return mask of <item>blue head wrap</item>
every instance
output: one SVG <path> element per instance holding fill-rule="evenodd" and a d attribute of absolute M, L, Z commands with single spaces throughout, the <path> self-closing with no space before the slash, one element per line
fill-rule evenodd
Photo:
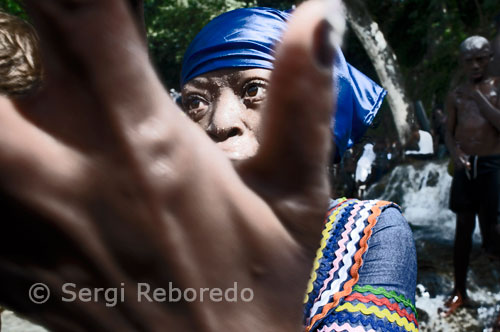
<path fill-rule="evenodd" d="M 192 42 L 185 54 L 181 74 L 181 86 L 197 76 L 216 70 L 227 68 L 254 68 L 273 69 L 275 45 L 280 42 L 288 20 L 292 14 L 269 8 L 242 8 L 225 13 L 215 18 L 205 26 Z M 373 120 L 387 92 L 355 68 L 347 63 L 340 49 L 338 49 L 334 67 L 334 76 L 337 93 L 337 112 L 331 122 L 331 126 L 335 141 L 336 151 L 336 160 L 340 159 L 344 152 L 360 139 Z"/>

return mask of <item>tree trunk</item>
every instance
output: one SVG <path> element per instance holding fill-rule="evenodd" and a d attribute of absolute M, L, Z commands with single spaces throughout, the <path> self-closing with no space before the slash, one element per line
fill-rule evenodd
<path fill-rule="evenodd" d="M 405 90 L 402 76 L 396 56 L 394 52 L 386 40 L 378 25 L 373 19 L 362 0 L 344 0 L 346 7 L 346 12 L 347 20 L 351 27 L 363 46 L 372 62 L 383 87 L 388 91 L 387 98 L 390 106 L 400 142 L 403 145 L 407 142 L 410 132 L 409 120 L 412 113 L 412 108 L 411 104 L 408 100 Z"/>

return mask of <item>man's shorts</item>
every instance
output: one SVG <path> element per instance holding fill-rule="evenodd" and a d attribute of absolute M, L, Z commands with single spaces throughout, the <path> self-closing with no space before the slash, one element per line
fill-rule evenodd
<path fill-rule="evenodd" d="M 497 222 L 500 222 L 500 155 L 493 156 L 470 156 L 470 161 L 472 168 L 468 171 L 464 169 L 459 170 L 455 170 L 451 188 L 450 201 L 450 208 L 454 213 L 467 212 L 479 213 L 483 211 Z"/>

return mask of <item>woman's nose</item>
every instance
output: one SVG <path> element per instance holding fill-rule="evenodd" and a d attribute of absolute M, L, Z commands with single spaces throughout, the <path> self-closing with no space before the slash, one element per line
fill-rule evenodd
<path fill-rule="evenodd" d="M 207 132 L 214 142 L 222 142 L 234 136 L 239 136 L 243 134 L 243 132 L 240 128 L 236 126 L 228 127 L 218 127 L 214 125 L 213 125 L 208 128 Z"/>
<path fill-rule="evenodd" d="M 235 136 L 243 135 L 245 127 L 242 120 L 244 114 L 245 106 L 241 101 L 240 98 L 233 93 L 227 93 L 221 95 L 214 105 L 215 108 L 212 117 L 211 121 L 207 129 L 207 134 L 216 142 L 221 142 Z"/>

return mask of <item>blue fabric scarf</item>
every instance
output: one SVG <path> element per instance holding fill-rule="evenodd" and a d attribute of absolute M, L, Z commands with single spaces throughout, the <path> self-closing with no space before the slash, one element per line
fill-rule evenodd
<path fill-rule="evenodd" d="M 184 56 L 181 77 L 181 86 L 197 76 L 213 71 L 226 68 L 254 68 L 273 69 L 275 45 L 281 42 L 281 37 L 292 14 L 269 8 L 242 8 L 225 13 L 217 17 L 207 24 L 195 38 L 190 45 Z M 373 120 L 382 103 L 386 91 L 355 68 L 347 63 L 340 49 L 338 49 L 334 69 L 335 87 L 337 91 L 337 110 L 331 122 L 332 131 L 336 148 L 336 160 L 340 159 L 344 152 L 360 139 Z"/>

